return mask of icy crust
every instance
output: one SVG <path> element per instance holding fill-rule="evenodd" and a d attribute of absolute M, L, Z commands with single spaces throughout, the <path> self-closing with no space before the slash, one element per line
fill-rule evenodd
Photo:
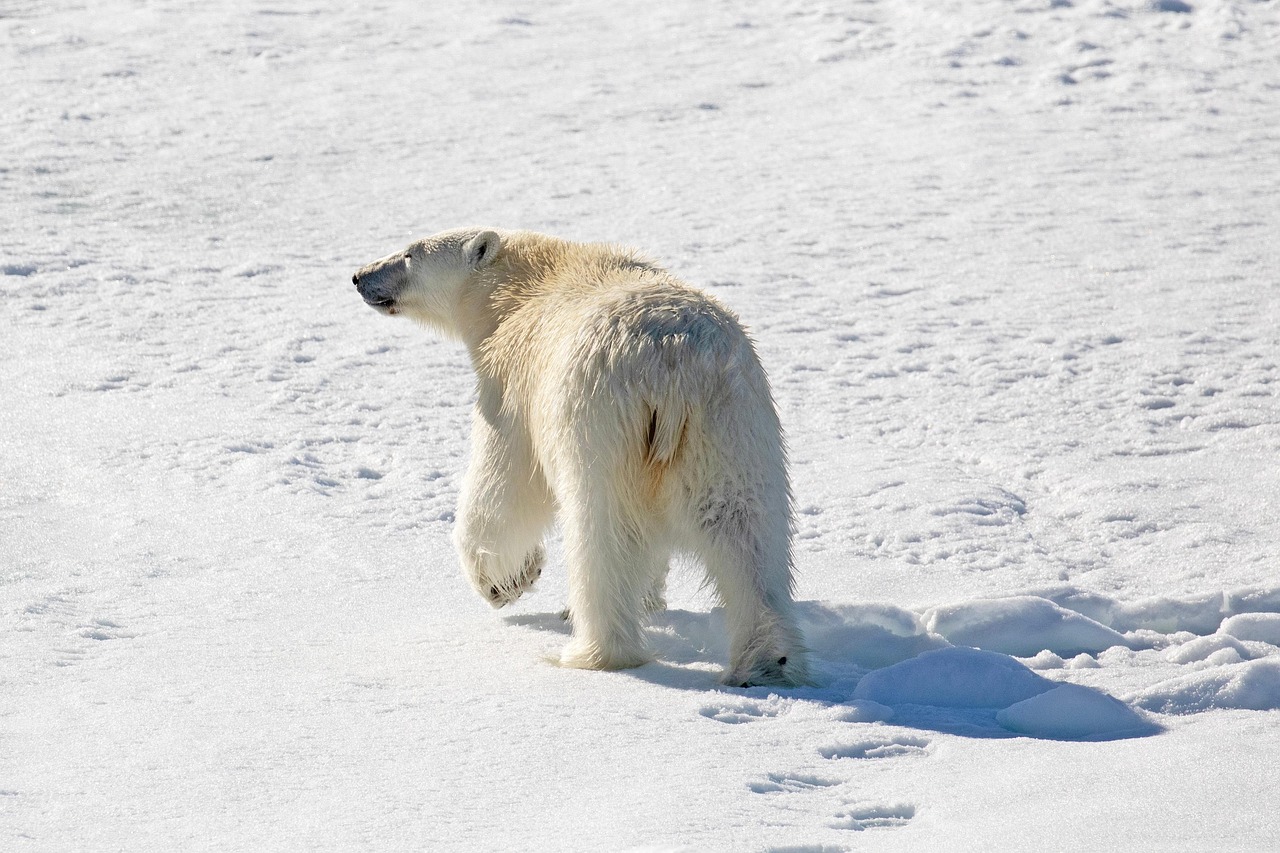
<path fill-rule="evenodd" d="M 1070 587 L 1062 587 L 1038 591 L 1034 593 L 1063 607 L 1080 613 L 1120 632 L 1152 630 L 1164 633 L 1183 631 L 1206 635 L 1218 629 L 1224 618 L 1239 614 L 1264 613 L 1273 617 L 1280 612 L 1280 588 L 1251 587 L 1219 592 L 1205 592 L 1197 595 L 1179 598 L 1161 596 L 1127 602 Z"/>
<path fill-rule="evenodd" d="M 926 628 L 919 615 L 906 609 L 885 604 L 829 605 L 812 602 L 800 602 L 800 612 L 805 625 L 805 637 L 814 649 L 849 649 L 848 656 L 841 659 L 862 667 L 872 669 L 889 666 L 928 651 L 949 646 L 948 640 Z"/>
<path fill-rule="evenodd" d="M 1082 590 L 1062 588 L 1042 594 L 968 600 L 915 611 L 887 603 L 834 604 L 820 601 L 798 601 L 797 610 L 814 662 L 817 684 L 788 694 L 795 700 L 808 700 L 832 707 L 836 719 L 847 722 L 881 722 L 979 737 L 1025 736 L 1058 740 L 1105 740 L 1148 735 L 1162 731 L 1157 714 L 1183 715 L 1218 709 L 1280 709 L 1280 637 L 1275 637 L 1280 612 L 1227 613 L 1233 609 L 1274 607 L 1280 599 L 1272 589 L 1252 589 L 1124 602 Z M 705 615 L 677 609 L 656 615 L 647 633 L 659 660 L 680 667 L 727 656 L 722 608 Z M 716 706 L 708 716 L 723 722 L 738 721 L 741 712 Z M 1122 684 L 1123 699 L 1111 694 Z M 1091 616 L 1066 605 L 1077 604 Z"/>

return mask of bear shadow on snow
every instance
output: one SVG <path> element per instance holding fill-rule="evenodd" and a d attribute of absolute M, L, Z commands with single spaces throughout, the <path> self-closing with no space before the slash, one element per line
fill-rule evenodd
<path fill-rule="evenodd" d="M 1165 730 L 1149 717 L 1101 691 L 1071 683 L 1048 680 L 1007 654 L 951 645 L 945 639 L 925 631 L 914 613 L 888 605 L 834 605 L 813 601 L 797 602 L 798 615 L 808 641 L 816 685 L 792 688 L 766 687 L 736 688 L 719 683 L 719 671 L 728 653 L 720 606 L 704 613 L 674 608 L 651 616 L 645 633 L 656 660 L 625 674 L 663 687 L 699 693 L 782 698 L 850 709 L 850 721 L 883 722 L 895 727 L 977 738 L 1006 738 L 1022 736 L 1063 741 L 1103 741 L 1149 736 Z M 562 613 L 528 613 L 504 617 L 507 624 L 566 636 L 571 630 Z"/>

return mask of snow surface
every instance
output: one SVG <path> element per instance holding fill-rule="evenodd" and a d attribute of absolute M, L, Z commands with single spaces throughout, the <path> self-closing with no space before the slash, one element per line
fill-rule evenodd
<path fill-rule="evenodd" d="M 14 2 L 0 6 L 0 305 L 0 850 L 495 850 L 1200 849 L 1280 848 L 1279 411 L 1280 13 L 1265 0 L 869 0 L 845 5 L 801 2 L 434 4 L 384 2 Z M 794 692 L 721 688 L 722 617 L 689 569 L 673 574 L 670 609 L 648 629 L 658 661 L 630 673 L 567 672 L 548 663 L 566 637 L 557 549 L 537 590 L 497 616 L 471 594 L 449 545 L 473 384 L 459 347 L 368 311 L 348 284 L 353 269 L 428 232 L 471 222 L 635 244 L 731 304 L 753 329 L 791 440 L 801 609 L 821 684 Z"/>

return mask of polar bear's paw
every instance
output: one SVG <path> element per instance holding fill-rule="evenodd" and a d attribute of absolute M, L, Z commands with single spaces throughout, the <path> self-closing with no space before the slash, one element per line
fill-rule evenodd
<path fill-rule="evenodd" d="M 634 668 L 651 662 L 652 656 L 644 647 L 642 643 L 595 643 L 576 637 L 563 648 L 560 660 L 561 667 L 596 670 L 616 670 Z"/>
<path fill-rule="evenodd" d="M 811 684 L 806 654 L 799 648 L 787 654 L 757 654 L 748 659 L 738 661 L 722 678 L 722 684 L 745 688 L 757 686 L 801 687 Z"/>
<path fill-rule="evenodd" d="M 527 555 L 519 571 L 512 577 L 490 583 L 485 591 L 485 597 L 494 608 L 501 608 L 519 599 L 540 577 L 545 560 L 545 552 L 543 546 L 538 546 Z"/>
<path fill-rule="evenodd" d="M 667 604 L 665 596 L 666 588 L 665 577 L 659 579 L 645 596 L 642 605 L 643 611 L 648 617 L 665 612 L 667 608 Z"/>

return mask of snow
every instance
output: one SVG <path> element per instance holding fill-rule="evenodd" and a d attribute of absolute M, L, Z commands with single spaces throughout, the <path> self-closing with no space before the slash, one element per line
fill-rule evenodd
<path fill-rule="evenodd" d="M 1169 714 L 1183 714 L 1215 709 L 1280 710 L 1280 659 L 1272 658 L 1243 662 L 1236 658 L 1224 658 L 1221 666 L 1172 678 L 1144 691 L 1135 698 L 1137 706 Z"/>
<path fill-rule="evenodd" d="M 868 673 L 858 684 L 853 696 L 889 705 L 910 704 L 954 708 L 1005 708 L 1051 689 L 1053 684 L 1010 657 L 996 653 L 969 648 L 953 648 L 931 651 L 907 661 Z"/>
<path fill-rule="evenodd" d="M 919 615 L 906 609 L 883 603 L 846 604 L 837 605 L 811 602 L 800 602 L 799 609 L 805 637 L 810 646 L 818 650 L 830 649 L 835 663 L 853 666 L 862 670 L 880 668 L 912 658 L 923 652 L 949 645 L 946 639 L 926 629 Z"/>
<path fill-rule="evenodd" d="M 1221 634 L 1244 640 L 1250 640 L 1280 647 L 1280 613 L 1250 613 L 1234 615 L 1224 620 L 1218 630 Z"/>
<path fill-rule="evenodd" d="M 1252 655 L 1246 646 L 1231 636 L 1216 636 L 1200 637 L 1170 648 L 1166 655 L 1167 660 L 1180 664 L 1190 664 L 1205 661 L 1229 663 L 1250 659 Z"/>
<path fill-rule="evenodd" d="M 1160 727 L 1126 704 L 1094 688 L 1070 683 L 1059 685 L 1006 655 L 972 648 L 947 648 L 923 653 L 917 657 L 867 674 L 856 686 L 854 697 L 889 707 L 898 723 L 917 717 L 920 725 L 944 731 L 962 731 L 965 735 L 994 737 L 1003 734 L 991 722 L 1006 730 L 1028 736 L 1069 740 L 1087 740 L 1152 734 Z M 986 709 L 994 713 L 984 715 L 958 714 L 949 719 L 939 709 Z M 922 715 L 918 708 L 905 706 L 923 706 L 928 710 Z"/>
<path fill-rule="evenodd" d="M 1280 574 L 1279 239 L 1279 20 L 1270 2 L 875 0 L 846 7 L 778 0 L 691 6 L 564 0 L 521 6 L 490 0 L 449 11 L 413 3 L 104 3 L 14 2 L 0 10 L 0 211 L 0 795 L 0 849 L 562 850 L 1273 849 L 1280 847 Z M 648 628 L 656 662 L 621 674 L 567 671 L 550 663 L 565 640 L 563 571 L 555 541 L 538 588 L 496 615 L 468 589 L 449 541 L 466 447 L 473 378 L 458 346 L 367 310 L 349 286 L 354 269 L 429 232 L 469 223 L 634 244 L 729 303 L 753 330 L 792 446 L 798 597 L 819 683 L 796 691 L 721 687 L 723 616 L 688 566 L 673 572 L 669 608 Z"/>
<path fill-rule="evenodd" d="M 1155 726 L 1124 703 L 1097 690 L 1077 684 L 1063 684 L 1002 709 L 996 715 L 997 722 L 1011 731 L 1031 736 L 1069 740 L 1102 739 L 1149 734 L 1156 730 Z"/>

